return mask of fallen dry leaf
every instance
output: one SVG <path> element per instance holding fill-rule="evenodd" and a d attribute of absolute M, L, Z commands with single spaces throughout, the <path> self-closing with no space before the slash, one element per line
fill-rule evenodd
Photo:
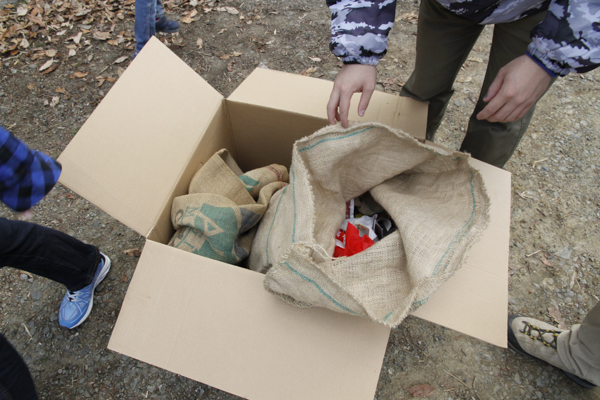
<path fill-rule="evenodd" d="M 222 58 L 220 59 L 226 60 L 230 58 L 232 56 L 228 55 L 223 55 L 219 57 Z"/>
<path fill-rule="evenodd" d="M 51 67 L 54 61 L 53 59 L 50 59 L 39 68 L 39 70 L 40 72 L 45 70 Z"/>
<path fill-rule="evenodd" d="M 31 56 L 31 61 L 34 61 L 45 56 L 45 52 L 43 51 L 39 51 L 41 52 L 36 53 Z"/>
<path fill-rule="evenodd" d="M 102 41 L 108 40 L 110 37 L 110 32 L 106 32 L 94 31 L 93 36 L 94 39 Z"/>
<path fill-rule="evenodd" d="M 29 47 L 30 45 L 29 41 L 26 40 L 28 39 L 23 38 L 20 43 L 19 46 L 21 48 L 25 49 Z"/>
<path fill-rule="evenodd" d="M 548 261 L 544 255 L 541 255 L 540 258 L 543 264 L 545 264 L 547 266 L 552 266 L 549 261 Z"/>
<path fill-rule="evenodd" d="M 129 249 L 124 251 L 124 254 L 130 256 L 136 257 L 140 257 L 142 252 L 138 249 L 136 248 L 134 249 Z"/>
<path fill-rule="evenodd" d="M 83 78 L 89 74 L 88 72 L 85 73 L 77 71 L 77 72 L 72 73 L 70 76 L 70 78 Z"/>
<path fill-rule="evenodd" d="M 182 18 L 181 17 L 181 22 L 188 24 L 189 24 L 195 21 L 194 17 L 196 16 L 198 12 L 195 9 L 193 10 Z"/>
<path fill-rule="evenodd" d="M 42 72 L 40 73 L 43 74 L 48 74 L 53 71 L 59 66 L 57 65 L 59 64 L 55 63 L 48 68 Z"/>
<path fill-rule="evenodd" d="M 203 40 L 200 38 L 198 38 L 196 44 L 200 50 L 201 48 L 202 50 L 203 44 Z"/>
<path fill-rule="evenodd" d="M 300 75 L 306 76 L 310 76 L 313 73 L 317 71 L 317 68 L 315 67 L 311 67 L 301 72 Z"/>
<path fill-rule="evenodd" d="M 479 63 L 483 63 L 483 59 L 481 58 L 475 57 L 471 57 L 470 59 L 469 57 L 467 61 L 471 61 Z"/>
<path fill-rule="evenodd" d="M 190 0 L 190 6 L 195 7 L 198 5 L 198 0 Z"/>
<path fill-rule="evenodd" d="M 576 281 L 577 275 L 577 271 L 573 271 L 573 273 L 571 277 L 569 285 L 569 289 L 572 289 Z"/>
<path fill-rule="evenodd" d="M 108 40 L 107 43 L 114 46 L 118 46 L 120 44 L 124 42 L 124 38 L 121 36 L 120 36 L 116 39 Z"/>
<path fill-rule="evenodd" d="M 27 18 L 34 24 L 40 25 L 42 27 L 46 27 L 46 25 L 42 19 L 35 17 L 31 15 L 28 15 Z"/>
<path fill-rule="evenodd" d="M 312 61 L 316 62 L 320 62 L 321 60 L 321 58 L 315 57 L 309 57 Z"/>
<path fill-rule="evenodd" d="M 230 14 L 236 15 L 239 14 L 239 11 L 233 7 L 225 7 L 227 12 Z"/>
<path fill-rule="evenodd" d="M 55 91 L 55 92 L 62 93 L 65 95 L 67 100 L 72 96 L 67 92 L 65 88 L 61 87 L 57 87 Z"/>
<path fill-rule="evenodd" d="M 128 59 L 130 57 L 128 56 L 124 56 L 117 58 L 114 62 L 113 64 L 119 64 Z"/>
<path fill-rule="evenodd" d="M 409 387 L 407 390 L 412 397 L 428 397 L 434 394 L 435 390 L 436 389 L 427 384 L 422 384 L 424 385 L 420 385 Z"/>
<path fill-rule="evenodd" d="M 25 16 L 27 13 L 28 9 L 26 4 L 20 4 L 17 8 L 17 15 L 20 16 Z"/>
<path fill-rule="evenodd" d="M 47 57 L 51 58 L 57 55 L 57 50 L 53 49 L 49 49 L 44 52 L 44 53 Z"/>
<path fill-rule="evenodd" d="M 36 86 L 32 83 L 29 83 L 27 86 L 27 87 L 29 90 L 33 90 L 35 87 Z"/>
<path fill-rule="evenodd" d="M 549 314 L 556 323 L 557 321 L 559 329 L 567 329 L 567 326 L 565 321 L 562 315 L 559 310 L 552 306 L 548 308 L 548 310 Z"/>
<path fill-rule="evenodd" d="M 50 107 L 54 107 L 55 106 L 59 103 L 60 99 L 60 97 L 58 96 L 53 96 L 51 101 L 50 103 Z"/>
<path fill-rule="evenodd" d="M 78 34 L 66 40 L 74 40 L 72 41 L 76 44 L 79 44 L 81 40 L 83 34 L 84 33 L 80 32 Z"/>
<path fill-rule="evenodd" d="M 76 50 L 72 49 L 70 49 L 68 55 L 68 57 L 71 57 L 76 55 L 77 54 Z"/>

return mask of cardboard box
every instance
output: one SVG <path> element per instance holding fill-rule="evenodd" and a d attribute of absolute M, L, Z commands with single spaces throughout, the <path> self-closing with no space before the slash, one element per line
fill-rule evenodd
<path fill-rule="evenodd" d="M 263 290 L 263 275 L 166 246 L 174 231 L 169 220 L 172 198 L 186 193 L 190 179 L 206 159 L 222 147 L 228 148 L 244 171 L 273 163 L 290 164 L 292 142 L 327 124 L 325 108 L 333 82 L 257 68 L 227 100 L 157 40 L 153 38 L 124 73 L 59 158 L 63 166 L 61 182 L 147 238 L 108 347 L 113 350 L 245 398 L 256 399 L 373 399 L 389 335 L 389 329 L 361 318 L 317 308 L 299 310 Z M 472 250 L 465 266 L 414 315 L 500 346 L 506 344 L 507 275 L 510 202 L 510 173 L 474 160 L 473 164 L 482 172 L 492 201 L 490 226 Z M 427 105 L 406 98 L 375 92 L 364 120 L 379 121 L 424 138 Z"/>

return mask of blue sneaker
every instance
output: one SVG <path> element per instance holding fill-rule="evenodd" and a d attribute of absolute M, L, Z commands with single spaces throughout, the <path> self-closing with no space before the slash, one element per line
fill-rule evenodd
<path fill-rule="evenodd" d="M 100 253 L 101 259 L 93 279 L 89 285 L 76 292 L 68 291 L 62 301 L 59 313 L 59 324 L 64 327 L 72 329 L 78 326 L 86 320 L 90 313 L 93 305 L 93 297 L 94 291 L 100 282 L 104 279 L 111 267 L 111 262 L 110 258 L 102 253 Z"/>
<path fill-rule="evenodd" d="M 174 33 L 179 31 L 180 27 L 179 23 L 173 20 L 168 19 L 165 14 L 163 15 L 155 21 L 155 31 L 158 32 L 170 33 Z"/>

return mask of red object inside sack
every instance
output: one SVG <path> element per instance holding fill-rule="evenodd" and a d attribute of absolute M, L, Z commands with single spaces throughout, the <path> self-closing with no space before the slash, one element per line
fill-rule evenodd
<path fill-rule="evenodd" d="M 345 236 L 345 248 L 342 248 L 336 245 L 333 256 L 334 257 L 350 256 L 361 252 L 376 243 L 367 235 L 360 236 L 359 230 L 352 223 L 348 223 Z"/>

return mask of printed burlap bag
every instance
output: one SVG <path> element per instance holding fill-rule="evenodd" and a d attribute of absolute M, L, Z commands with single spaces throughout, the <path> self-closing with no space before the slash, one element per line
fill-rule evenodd
<path fill-rule="evenodd" d="M 249 259 L 250 268 L 266 274 L 264 284 L 266 289 L 294 305 L 302 307 L 319 306 L 346 313 L 359 315 L 390 326 L 397 326 L 410 311 L 425 303 L 431 294 L 455 272 L 464 260 L 468 250 L 488 223 L 489 200 L 480 173 L 471 167 L 466 154 L 442 150 L 419 142 L 405 133 L 377 124 L 359 124 L 347 129 L 336 126 L 327 127 L 294 143 L 289 185 L 272 197 L 267 211 L 259 227 Z M 335 245 L 335 235 L 345 217 L 345 202 L 367 192 L 390 214 L 398 227 L 396 231 L 362 252 L 349 257 L 332 258 Z"/>
<path fill-rule="evenodd" d="M 211 157 L 195 174 L 189 186 L 189 194 L 175 198 L 172 206 L 171 219 L 176 232 L 169 244 L 174 247 L 217 260 L 237 265 L 248 256 L 256 230 L 257 223 L 265 213 L 269 200 L 274 193 L 285 186 L 288 179 L 287 168 L 275 164 L 250 171 L 244 175 L 226 149 L 222 149 Z"/>

